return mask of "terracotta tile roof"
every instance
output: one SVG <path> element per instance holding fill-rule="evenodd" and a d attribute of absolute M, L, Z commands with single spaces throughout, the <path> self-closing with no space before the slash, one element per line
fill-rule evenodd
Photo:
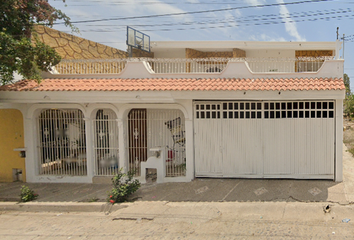
<path fill-rule="evenodd" d="M 286 78 L 275 79 L 271 78 L 267 79 L 240 79 L 212 78 L 208 79 L 204 78 L 183 78 L 179 79 L 165 78 L 153 78 L 149 79 L 44 79 L 39 85 L 34 81 L 24 80 L 11 85 L 0 86 L 0 91 L 229 91 L 268 90 L 273 91 L 296 90 L 344 90 L 345 86 L 342 78 Z"/>

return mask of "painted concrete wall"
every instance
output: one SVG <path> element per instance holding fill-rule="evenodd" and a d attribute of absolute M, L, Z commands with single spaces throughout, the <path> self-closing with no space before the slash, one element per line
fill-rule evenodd
<path fill-rule="evenodd" d="M 22 169 L 23 176 L 22 174 L 23 181 L 26 181 L 25 166 L 25 158 L 19 157 L 19 152 L 13 150 L 16 148 L 24 148 L 24 137 L 23 118 L 22 114 L 19 110 L 13 109 L 0 109 L 0 122 L 3 127 L 0 128 L 0 182 L 13 182 L 13 169 Z"/>
<path fill-rule="evenodd" d="M 192 100 L 177 100 L 172 104 L 160 104 L 164 101 L 156 100 L 157 104 L 125 104 L 121 103 L 103 104 L 39 104 L 27 105 L 27 109 L 24 110 L 25 120 L 24 125 L 26 138 L 25 140 L 27 152 L 26 159 L 27 182 L 60 182 L 93 183 L 94 173 L 94 149 L 92 148 L 94 139 L 94 120 L 97 109 L 112 109 L 117 115 L 119 147 L 119 166 L 128 169 L 128 150 L 127 146 L 128 123 L 127 119 L 129 111 L 134 108 L 159 109 L 169 109 L 180 110 L 183 114 L 185 123 L 186 139 L 187 144 L 185 149 L 186 153 L 186 176 L 178 177 L 166 177 L 164 181 L 169 182 L 186 182 L 191 181 L 194 177 L 193 134 L 192 111 Z M 82 176 L 60 175 L 40 175 L 38 169 L 38 159 L 40 159 L 37 143 L 34 139 L 38 138 L 37 131 L 38 133 L 37 124 L 38 119 L 37 117 L 41 109 L 46 109 L 48 108 L 79 109 L 85 114 L 86 134 L 87 152 L 87 175 Z"/>

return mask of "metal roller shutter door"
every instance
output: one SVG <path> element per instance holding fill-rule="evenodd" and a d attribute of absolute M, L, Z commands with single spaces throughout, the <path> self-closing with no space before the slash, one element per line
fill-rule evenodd
<path fill-rule="evenodd" d="M 215 101 L 203 102 L 196 101 L 194 109 L 195 151 L 195 168 L 197 177 L 235 177 L 258 178 L 311 178 L 334 179 L 334 133 L 335 129 L 334 112 L 334 101 L 316 101 L 235 101 L 219 102 Z"/>

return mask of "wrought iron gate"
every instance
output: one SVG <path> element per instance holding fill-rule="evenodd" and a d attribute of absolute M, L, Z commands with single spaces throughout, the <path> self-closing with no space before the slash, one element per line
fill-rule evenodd
<path fill-rule="evenodd" d="M 185 122 L 183 114 L 180 110 L 150 109 L 132 109 L 128 115 L 128 133 L 129 161 L 129 170 L 136 170 L 136 175 L 140 177 L 140 163 L 147 160 L 153 153 L 149 151 L 150 148 L 158 146 L 165 146 L 166 154 L 166 176 L 169 177 L 185 176 L 186 169 L 185 138 Z"/>
<path fill-rule="evenodd" d="M 119 157 L 118 152 L 118 130 L 117 119 L 116 115 L 112 110 L 108 109 L 101 109 L 97 111 L 95 120 L 94 121 L 94 134 L 95 168 L 95 175 L 104 175 L 108 176 L 115 175 L 118 171 L 119 167 L 118 162 Z"/>
<path fill-rule="evenodd" d="M 75 109 L 47 109 L 41 111 L 38 120 L 39 152 L 39 174 L 48 175 L 69 175 L 78 176 L 87 175 L 86 144 L 85 124 L 81 110 Z"/>

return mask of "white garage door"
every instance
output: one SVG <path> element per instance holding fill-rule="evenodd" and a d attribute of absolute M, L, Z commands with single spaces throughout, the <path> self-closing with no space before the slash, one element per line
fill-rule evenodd
<path fill-rule="evenodd" d="M 271 178 L 311 178 L 334 179 L 334 131 L 335 127 L 334 116 L 334 101 L 267 101 L 259 102 L 255 101 L 203 102 L 196 101 L 194 117 L 195 141 L 195 162 L 196 176 L 203 177 L 239 177 L 258 178 L 262 177 Z"/>

